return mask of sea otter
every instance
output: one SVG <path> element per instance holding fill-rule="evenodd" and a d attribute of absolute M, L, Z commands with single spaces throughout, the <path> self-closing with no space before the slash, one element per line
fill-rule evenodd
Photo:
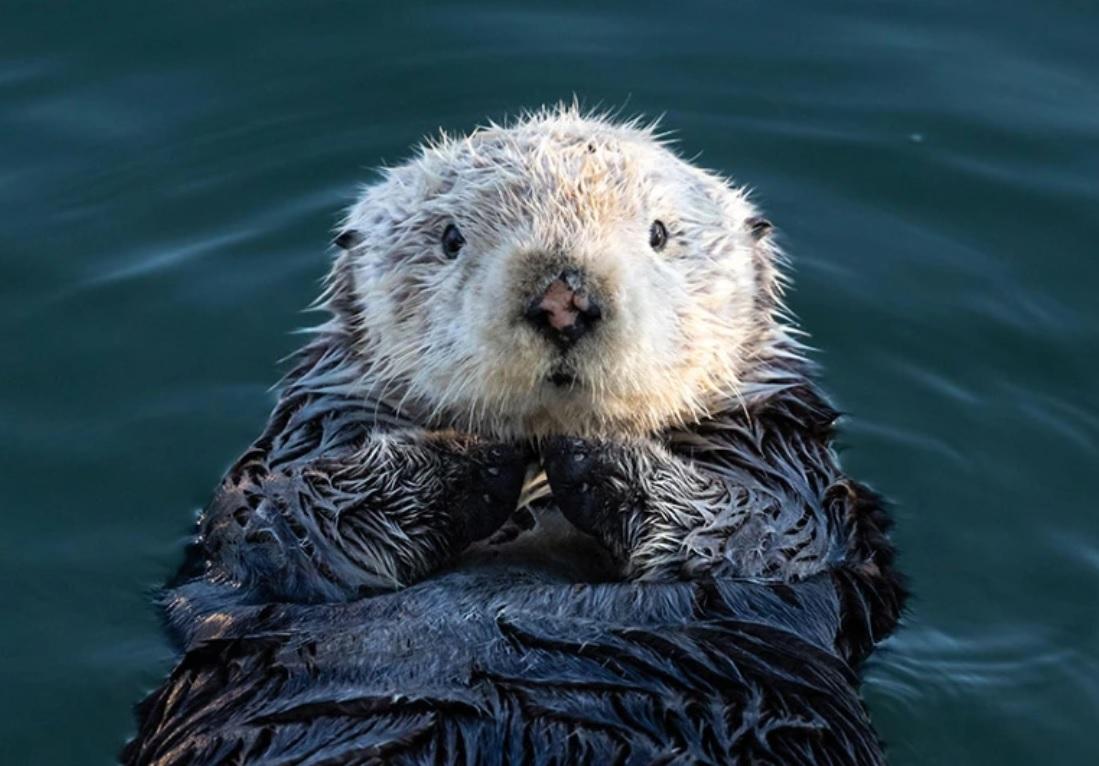
<path fill-rule="evenodd" d="M 830 445 L 837 414 L 820 394 L 783 299 L 782 259 L 771 225 L 739 187 L 678 157 L 652 128 L 558 107 L 434 142 L 366 188 L 338 228 L 337 253 L 320 305 L 328 314 L 282 384 L 280 399 L 264 432 L 228 473 L 202 517 L 190 564 L 164 594 L 165 613 L 184 654 L 169 679 L 139 707 L 139 733 L 122 754 L 126 763 L 880 763 L 884 755 L 857 692 L 857 666 L 898 621 L 905 595 L 880 498 L 842 472 Z"/>

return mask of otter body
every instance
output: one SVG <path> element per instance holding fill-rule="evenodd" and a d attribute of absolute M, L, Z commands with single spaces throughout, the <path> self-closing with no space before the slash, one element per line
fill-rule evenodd
<path fill-rule="evenodd" d="M 139 709 L 140 733 L 123 754 L 127 763 L 358 763 L 362 762 L 591 763 L 714 762 L 879 763 L 883 754 L 857 693 L 856 667 L 896 624 L 904 599 L 880 502 L 868 489 L 844 476 L 830 447 L 835 413 L 818 392 L 784 312 L 771 227 L 731 184 L 682 162 L 645 129 L 558 110 L 432 145 L 364 191 L 343 225 L 324 303 L 331 316 L 300 355 L 264 433 L 229 472 L 202 518 L 192 565 L 166 593 L 165 612 L 185 654 L 172 675 Z"/>

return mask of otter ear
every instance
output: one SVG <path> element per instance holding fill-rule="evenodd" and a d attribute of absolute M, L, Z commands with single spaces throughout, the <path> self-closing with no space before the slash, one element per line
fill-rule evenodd
<path fill-rule="evenodd" d="M 754 240 L 758 242 L 772 233 L 774 227 L 771 221 L 762 216 L 755 216 L 745 219 L 745 225 Z"/>
<path fill-rule="evenodd" d="M 361 232 L 353 229 L 349 229 L 340 233 L 333 239 L 332 244 L 344 250 L 350 250 L 355 248 L 362 242 L 364 238 Z"/>

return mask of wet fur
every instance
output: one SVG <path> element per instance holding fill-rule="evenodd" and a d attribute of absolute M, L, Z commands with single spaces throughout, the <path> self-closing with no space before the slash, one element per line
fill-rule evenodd
<path fill-rule="evenodd" d="M 819 393 L 784 313 L 771 227 L 740 192 L 674 158 L 648 131 L 562 111 L 536 114 L 510 128 L 489 127 L 467 139 L 441 141 L 367 191 L 349 215 L 323 304 L 331 317 L 299 356 L 265 432 L 227 475 L 205 514 L 191 568 L 165 593 L 165 614 L 185 653 L 170 677 L 139 709 L 140 732 L 122 755 L 127 763 L 358 763 L 362 762 L 593 763 L 880 763 L 882 750 L 857 693 L 856 668 L 896 623 L 905 599 L 881 503 L 872 492 L 843 474 L 830 447 L 836 414 Z M 622 323 L 568 364 L 598 389 L 562 392 L 546 386 L 546 352 L 509 321 L 511 308 L 577 252 L 596 281 L 630 283 L 626 291 L 596 287 L 625 301 L 649 288 L 635 279 L 666 279 L 688 291 L 647 312 L 614 306 Z M 472 243 L 506 239 L 510 265 L 443 263 L 425 238 L 446 224 L 440 196 L 485 202 L 482 228 L 462 226 Z M 604 257 L 596 244 L 619 237 L 662 204 L 682 242 L 660 265 L 640 249 Z M 451 287 L 494 284 L 499 317 Z M 628 346 L 636 336 L 660 339 L 669 323 L 679 328 L 676 348 L 651 343 L 649 361 Z M 655 201 L 632 188 L 677 178 Z M 461 189 L 464 177 L 497 173 L 478 193 Z M 641 277 L 623 276 L 622 257 L 645 259 Z M 453 325 L 474 338 L 474 346 L 448 333 Z"/>

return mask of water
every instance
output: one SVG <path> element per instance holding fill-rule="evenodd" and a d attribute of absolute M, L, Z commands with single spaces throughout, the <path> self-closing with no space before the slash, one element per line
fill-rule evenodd
<path fill-rule="evenodd" d="M 844 433 L 846 466 L 896 500 L 899 544 L 916 593 L 910 618 L 869 667 L 866 697 L 895 764 L 1084 763 L 1095 757 L 1099 698 L 1099 528 L 1094 487 L 1099 430 L 1099 304 L 1093 295 L 1099 276 L 1099 8 L 1090 2 L 793 3 L 559 4 L 555 7 L 338 3 L 322 9 L 303 3 L 7 3 L 0 30 L 0 293 L 2 468 L 0 761 L 7 763 L 107 763 L 132 729 L 131 707 L 172 664 L 147 593 L 173 569 L 191 520 L 228 464 L 259 431 L 273 398 L 268 390 L 325 269 L 327 233 L 370 165 L 398 161 L 420 135 L 578 94 L 584 102 L 665 116 L 688 154 L 753 186 L 795 258 L 797 287 L 792 302 L 821 351 L 828 389 L 851 418 Z"/>

